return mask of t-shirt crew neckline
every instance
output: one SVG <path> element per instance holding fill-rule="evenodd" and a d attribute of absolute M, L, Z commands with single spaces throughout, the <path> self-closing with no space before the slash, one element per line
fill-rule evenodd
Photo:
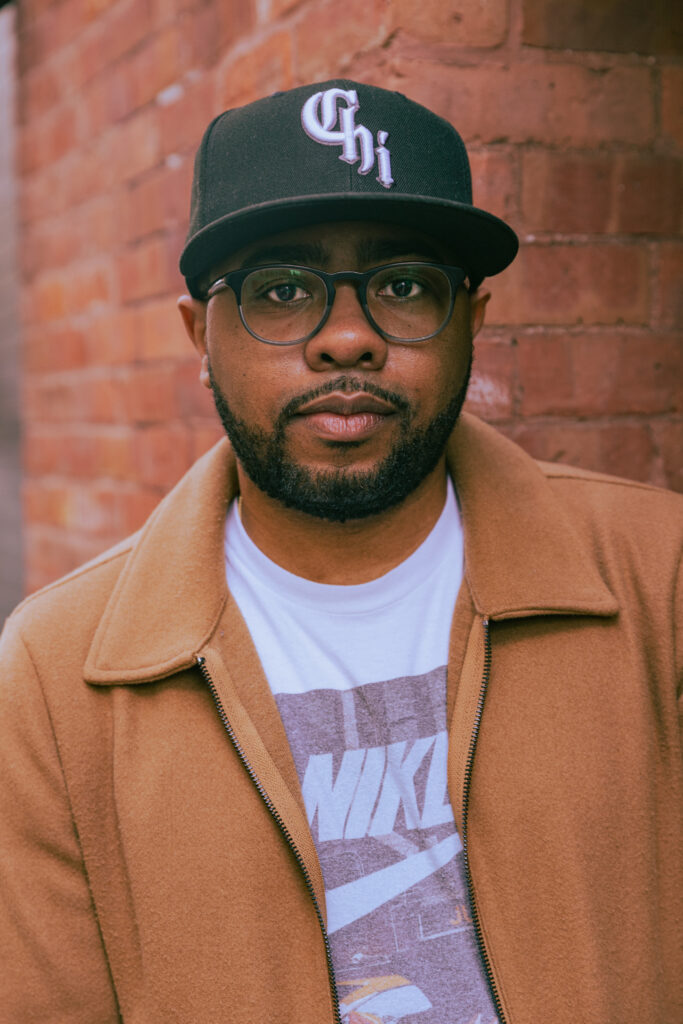
<path fill-rule="evenodd" d="M 443 565 L 444 552 L 453 549 L 456 540 L 461 556 L 459 569 L 462 567 L 462 523 L 453 485 L 449 476 L 445 503 L 438 520 L 428 535 L 415 551 L 395 567 L 376 579 L 364 583 L 344 585 L 319 583 L 289 572 L 266 556 L 251 539 L 241 521 L 237 501 L 233 501 L 227 514 L 225 536 L 225 562 L 250 578 L 261 587 L 266 587 L 281 601 L 333 614 L 361 614 L 374 612 L 398 602 L 428 583 Z"/>

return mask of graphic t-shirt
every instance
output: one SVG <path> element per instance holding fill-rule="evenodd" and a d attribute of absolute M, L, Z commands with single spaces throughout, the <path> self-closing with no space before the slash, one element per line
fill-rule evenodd
<path fill-rule="evenodd" d="M 446 669 L 451 618 L 463 571 L 463 531 L 451 482 L 442 515 L 428 537 L 409 558 L 381 578 L 360 585 L 336 586 L 317 583 L 292 575 L 271 561 L 249 540 L 234 502 L 227 517 L 225 548 L 228 584 L 248 626 L 278 706 L 291 748 L 324 878 L 330 944 L 344 1024 L 496 1024 L 496 1017 L 473 932 L 459 839 L 447 790 Z"/>

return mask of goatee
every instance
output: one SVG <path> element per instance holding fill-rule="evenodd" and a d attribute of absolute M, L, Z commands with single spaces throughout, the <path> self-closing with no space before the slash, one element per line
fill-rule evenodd
<path fill-rule="evenodd" d="M 250 426 L 234 415 L 216 382 L 209 365 L 209 374 L 216 408 L 227 435 L 244 470 L 258 488 L 286 506 L 316 517 L 336 522 L 367 518 L 399 504 L 432 472 L 441 457 L 465 401 L 472 363 L 471 359 L 462 385 L 444 409 L 422 430 L 412 427 L 413 414 L 409 402 L 400 395 L 385 390 L 363 379 L 345 375 L 339 376 L 319 388 L 293 399 L 281 410 L 271 433 Z M 287 453 L 286 426 L 299 407 L 315 398 L 334 391 L 365 392 L 376 396 L 394 405 L 399 423 L 399 436 L 389 454 L 373 468 L 363 472 L 345 468 L 312 470 L 294 461 Z M 348 449 L 363 442 L 335 442 Z"/>

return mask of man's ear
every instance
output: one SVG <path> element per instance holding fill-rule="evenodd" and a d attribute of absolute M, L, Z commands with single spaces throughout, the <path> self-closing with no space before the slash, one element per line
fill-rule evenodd
<path fill-rule="evenodd" d="M 201 361 L 200 372 L 200 382 L 207 388 L 211 387 L 209 376 L 209 363 L 206 333 L 206 312 L 207 306 L 206 302 L 193 298 L 188 294 L 180 296 L 177 303 L 186 332 L 192 343 L 200 356 Z"/>
<path fill-rule="evenodd" d="M 480 285 L 476 291 L 470 294 L 470 319 L 471 337 L 474 339 L 479 332 L 484 323 L 486 306 L 491 297 L 490 291 Z"/>

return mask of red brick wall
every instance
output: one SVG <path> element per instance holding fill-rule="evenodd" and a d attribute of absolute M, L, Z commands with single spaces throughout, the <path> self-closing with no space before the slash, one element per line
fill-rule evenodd
<path fill-rule="evenodd" d="M 401 90 L 452 120 L 471 147 L 476 202 L 509 220 L 521 236 L 522 250 L 514 266 L 492 283 L 489 325 L 479 343 L 470 406 L 535 454 L 682 489 L 683 413 L 681 395 L 681 157 L 683 139 L 680 5 L 655 0 L 234 0 L 20 0 L 18 41 L 24 350 L 25 508 L 28 589 L 53 578 L 137 527 L 184 470 L 220 433 L 173 303 L 182 286 L 176 267 L 186 222 L 193 151 L 207 121 L 221 109 L 294 84 L 342 74 Z"/>

